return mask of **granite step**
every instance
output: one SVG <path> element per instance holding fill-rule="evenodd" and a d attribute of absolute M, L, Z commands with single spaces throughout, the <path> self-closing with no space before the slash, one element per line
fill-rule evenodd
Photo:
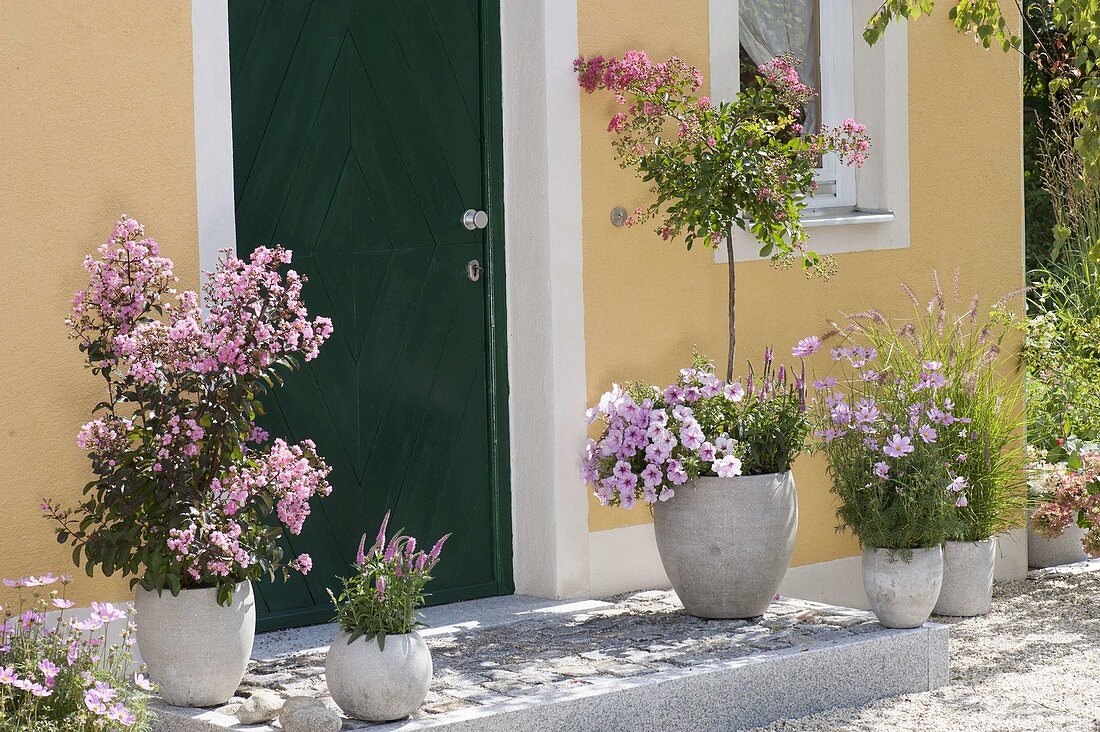
<path fill-rule="evenodd" d="M 742 729 L 842 706 L 859 706 L 880 698 L 933 689 L 948 684 L 947 627 L 931 623 L 912 630 L 887 630 L 867 612 L 780 597 L 765 616 L 749 621 L 703 620 L 686 615 L 672 591 L 648 591 L 602 600 L 560 602 L 521 596 L 491 598 L 426 609 L 429 629 L 422 631 L 433 653 L 435 676 L 426 704 L 410 719 L 378 725 L 345 719 L 344 729 L 386 731 L 430 729 L 456 731 L 535 730 L 581 732 L 612 729 L 711 730 Z M 265 687 L 285 696 L 316 695 L 335 708 L 326 694 L 323 675 L 325 649 L 337 631 L 330 625 L 263 634 L 257 640 L 253 660 L 239 694 Z M 156 730 L 188 732 L 239 730 L 274 732 L 279 725 L 241 725 L 225 712 L 159 706 Z"/>

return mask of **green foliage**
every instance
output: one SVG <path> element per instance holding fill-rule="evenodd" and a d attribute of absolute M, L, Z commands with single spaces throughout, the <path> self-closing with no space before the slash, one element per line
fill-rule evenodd
<path fill-rule="evenodd" d="M 775 368 L 770 348 L 766 353 L 761 370 L 757 371 L 751 361 L 748 366 L 749 374 L 742 381 L 745 396 L 736 402 L 721 395 L 701 398 L 692 404 L 695 417 L 707 438 L 725 434 L 737 442 L 743 475 L 760 475 L 786 472 L 804 449 L 810 426 L 806 410 L 804 377 L 792 378 L 784 367 Z M 714 365 L 696 351 L 692 368 L 696 374 L 714 374 Z"/>
<path fill-rule="evenodd" d="M 1029 297 L 1033 313 L 1028 321 L 1025 352 L 1028 374 L 1027 392 L 1028 442 L 1040 449 L 1051 450 L 1062 440 L 1074 436 L 1087 440 L 1100 439 L 1100 273 L 1087 257 L 1077 256 L 1069 263 L 1050 266 Z"/>
<path fill-rule="evenodd" d="M 92 603 L 93 609 L 88 618 L 78 623 L 57 607 L 70 605 L 59 590 L 44 594 L 36 590 L 28 597 L 23 587 L 49 585 L 58 579 L 49 575 L 19 579 L 18 602 L 0 611 L 0 730 L 29 732 L 150 732 L 153 716 L 147 705 L 152 686 L 141 673 L 134 674 L 132 607 L 128 613 L 107 604 Z M 123 623 L 119 643 L 110 643 L 109 625 Z"/>
<path fill-rule="evenodd" d="M 429 552 L 416 551 L 416 540 L 398 531 L 387 544 L 385 532 L 389 519 L 388 513 L 370 552 L 364 552 L 365 536 L 359 550 L 352 575 L 341 579 L 343 587 L 338 597 L 329 591 L 336 613 L 335 620 L 349 636 L 349 644 L 360 638 L 375 639 L 383 651 L 387 636 L 410 633 L 425 625 L 419 620 L 418 611 L 428 596 L 424 588 L 432 578 L 430 572 L 437 563 L 443 545 L 449 535 L 439 539 Z"/>
<path fill-rule="evenodd" d="M 1026 496 L 1023 395 L 1020 356 L 1002 351 L 1009 326 L 1022 321 L 1005 309 L 1010 298 L 1020 293 L 1008 294 L 983 313 L 976 294 L 962 313 L 949 305 L 960 306 L 957 275 L 952 294 L 943 293 L 936 278 L 936 291 L 926 307 L 914 301 L 914 316 L 898 330 L 870 321 L 862 332 L 883 352 L 886 368 L 898 372 L 916 372 L 925 362 L 942 361 L 946 383 L 939 388 L 939 396 L 954 405 L 954 412 L 970 420 L 963 429 L 941 429 L 937 443 L 943 455 L 953 459 L 952 473 L 967 479 L 967 504 L 958 509 L 959 528 L 947 536 L 950 540 L 979 541 L 1021 525 Z"/>
<path fill-rule="evenodd" d="M 1031 54 L 1032 60 L 1050 62 L 1052 55 L 1064 63 L 1054 67 L 1054 74 L 1047 84 L 1048 93 L 1067 99 L 1073 116 L 1080 125 L 1074 144 L 1089 170 L 1095 171 L 1100 164 L 1100 38 L 1100 0 L 1050 0 L 1045 4 L 1031 3 L 1025 21 L 1042 25 L 1042 31 L 1031 34 L 1040 41 L 1054 34 L 1065 46 L 1057 49 L 1040 44 Z M 1011 29 L 998 0 L 954 0 L 949 17 L 959 31 L 971 35 L 986 48 L 997 46 L 1005 50 L 1032 51 L 1023 47 L 1025 40 Z M 934 0 L 886 0 L 869 20 L 864 32 L 865 39 L 871 44 L 879 40 L 890 22 L 903 19 L 914 20 L 933 11 Z"/>
<path fill-rule="evenodd" d="M 869 364 L 859 377 L 842 382 L 852 404 L 875 403 L 899 435 L 911 434 L 913 452 L 897 461 L 884 461 L 873 422 L 826 439 L 822 445 L 841 505 L 837 513 L 843 527 L 850 528 L 866 546 L 902 549 L 932 546 L 944 539 L 979 541 L 1021 524 L 1026 496 L 1020 387 L 1015 358 L 1005 359 L 1002 349 L 1007 323 L 1017 321 L 1004 308 L 1010 296 L 1003 297 L 984 318 L 976 295 L 962 312 L 955 312 L 949 303 L 959 304 L 957 275 L 951 295 L 944 293 L 936 276 L 934 296 L 924 305 L 906 285 L 914 306 L 914 315 L 897 326 L 877 311 L 861 313 L 836 326 L 836 332 L 855 347 L 857 358 Z M 917 425 L 928 419 L 935 432 L 931 440 L 918 439 Z M 836 427 L 835 411 L 827 401 L 820 418 L 825 426 Z M 948 485 L 965 498 L 952 505 L 955 495 L 943 489 Z M 876 465 L 890 468 L 887 476 L 875 471 Z M 839 358 L 849 357 L 851 351 L 840 350 Z M 932 407 L 948 414 L 932 416 Z"/>

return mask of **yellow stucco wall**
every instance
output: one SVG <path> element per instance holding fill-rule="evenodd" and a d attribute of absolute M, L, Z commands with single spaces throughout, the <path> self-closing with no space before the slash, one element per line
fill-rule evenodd
<path fill-rule="evenodd" d="M 911 307 L 898 287 L 903 280 L 928 290 L 933 266 L 948 277 L 959 265 L 964 293 L 980 292 L 987 303 L 1023 283 L 1020 58 L 983 50 L 954 31 L 943 10 L 909 27 L 911 245 L 908 249 L 838 255 L 840 272 L 831 282 L 807 281 L 799 272 L 777 272 L 767 263 L 738 264 L 738 359 L 758 358 L 767 343 L 783 354 L 802 336 L 822 332 L 825 318 L 874 306 L 903 315 Z M 608 224 L 609 211 L 617 204 L 631 209 L 647 201 L 644 185 L 614 163 L 606 125 L 614 104 L 605 95 L 585 96 L 581 107 L 586 363 L 590 404 L 613 382 L 636 379 L 669 384 L 689 357 L 693 344 L 722 364 L 726 348 L 726 272 L 704 249 L 687 252 L 680 243 L 663 243 L 647 227 L 615 229 Z M 634 2 L 627 19 L 616 0 L 579 0 L 579 46 L 582 54 L 617 54 L 629 48 L 643 48 L 655 59 L 677 54 L 708 72 L 708 3 Z M 854 555 L 858 547 L 851 537 L 834 533 L 834 508 L 820 459 L 804 458 L 795 466 L 801 515 L 794 566 Z M 628 511 L 602 508 L 590 500 L 589 530 L 599 531 L 650 521 L 644 506 Z"/>
<path fill-rule="evenodd" d="M 4 230 L 0 290 L 0 453 L 0 549 L 4 576 L 51 571 L 77 574 L 72 596 L 83 605 L 94 598 L 122 598 L 130 594 L 122 580 L 90 580 L 72 567 L 69 548 L 58 546 L 37 508 L 43 496 L 75 500 L 90 474 L 86 458 L 75 446 L 74 435 L 101 394 L 63 324 L 70 296 L 84 283 L 80 261 L 106 238 L 118 214 L 124 211 L 142 221 L 176 263 L 182 286 L 194 288 L 198 273 L 190 4 L 185 2 L 136 3 L 113 0 L 74 3 L 57 0 L 4 0 L 0 5 L 0 126 L 4 140 L 0 163 L 0 218 Z"/>

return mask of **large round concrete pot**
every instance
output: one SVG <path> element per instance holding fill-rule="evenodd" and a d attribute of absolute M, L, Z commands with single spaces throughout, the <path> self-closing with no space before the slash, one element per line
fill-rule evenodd
<path fill-rule="evenodd" d="M 162 700 L 171 705 L 195 707 L 215 706 L 226 703 L 239 687 L 252 651 L 256 619 L 254 596 L 251 583 L 246 581 L 234 587 L 232 604 L 228 607 L 217 605 L 217 588 L 183 589 L 176 597 L 165 591 L 160 594 L 137 588 L 135 600 L 138 649 Z"/>
<path fill-rule="evenodd" d="M 991 603 L 997 545 L 996 536 L 977 542 L 964 542 L 948 541 L 944 543 L 943 581 L 934 609 L 936 615 L 971 617 L 989 613 Z"/>
<path fill-rule="evenodd" d="M 913 628 L 921 626 L 929 617 L 936 603 L 941 587 L 943 575 L 943 551 L 941 546 L 923 549 L 913 549 L 911 561 L 906 562 L 899 551 L 884 549 L 864 548 L 862 562 L 863 582 L 872 609 L 881 624 L 889 628 Z"/>
<path fill-rule="evenodd" d="M 663 566 L 687 613 L 704 618 L 748 618 L 762 615 L 773 601 L 787 569 L 793 550 L 797 525 L 797 499 L 792 472 L 728 478 L 702 477 L 681 487 L 670 500 L 653 505 L 656 540 Z"/>
<path fill-rule="evenodd" d="M 325 672 L 326 683 L 333 699 L 348 716 L 365 721 L 382 722 L 405 718 L 417 710 L 427 696 L 433 673 L 431 653 L 421 636 L 416 632 L 400 635 L 385 636 L 384 649 L 380 651 L 377 639 L 361 637 L 348 644 L 349 634 L 341 631 L 328 650 Z"/>
<path fill-rule="evenodd" d="M 1028 540 L 1028 566 L 1036 568 L 1044 568 L 1084 561 L 1089 558 L 1083 547 L 1082 541 L 1088 531 L 1074 524 L 1068 527 L 1060 536 L 1049 539 L 1038 535 L 1029 528 L 1027 532 Z"/>

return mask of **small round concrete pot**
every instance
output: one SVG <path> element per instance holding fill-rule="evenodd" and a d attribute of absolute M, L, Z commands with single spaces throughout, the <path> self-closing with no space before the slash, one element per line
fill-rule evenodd
<path fill-rule="evenodd" d="M 923 549 L 912 549 L 912 561 L 906 562 L 898 551 L 884 549 L 864 548 L 862 562 L 863 582 L 872 609 L 881 624 L 889 628 L 913 628 L 921 626 L 929 617 L 937 601 L 943 577 L 943 551 L 941 546 Z"/>
<path fill-rule="evenodd" d="M 997 546 L 996 536 L 977 542 L 964 542 L 948 541 L 944 543 L 943 582 L 933 612 L 938 615 L 962 617 L 982 616 L 990 611 Z"/>
<path fill-rule="evenodd" d="M 1039 568 L 1052 567 L 1084 561 L 1089 558 L 1083 547 L 1082 541 L 1086 534 L 1087 530 L 1072 524 L 1060 536 L 1050 539 L 1041 536 L 1032 531 L 1029 526 L 1027 533 L 1028 541 L 1028 567 Z"/>
<path fill-rule="evenodd" d="M 399 635 L 387 635 L 384 642 L 384 650 L 380 650 L 377 639 L 361 637 L 348 644 L 349 634 L 342 631 L 331 644 L 327 656 L 325 671 L 326 682 L 332 698 L 349 717 L 372 722 L 384 722 L 405 718 L 417 710 L 426 697 L 433 676 L 433 665 L 430 651 L 421 636 L 415 632 Z"/>
<path fill-rule="evenodd" d="M 239 686 L 252 651 L 256 620 L 255 603 L 251 583 L 246 581 L 234 587 L 232 604 L 228 607 L 217 605 L 217 588 L 183 589 L 176 597 L 165 591 L 160 594 L 137 588 L 135 598 L 138 649 L 162 700 L 170 705 L 192 707 L 216 706 L 228 702 Z"/>
<path fill-rule="evenodd" d="M 707 618 L 748 618 L 762 615 L 772 603 L 786 572 L 793 550 L 797 524 L 797 499 L 792 472 L 728 478 L 702 477 L 679 488 L 671 499 L 654 505 L 654 525 L 657 544 L 664 568 L 676 593 L 690 615 Z"/>

